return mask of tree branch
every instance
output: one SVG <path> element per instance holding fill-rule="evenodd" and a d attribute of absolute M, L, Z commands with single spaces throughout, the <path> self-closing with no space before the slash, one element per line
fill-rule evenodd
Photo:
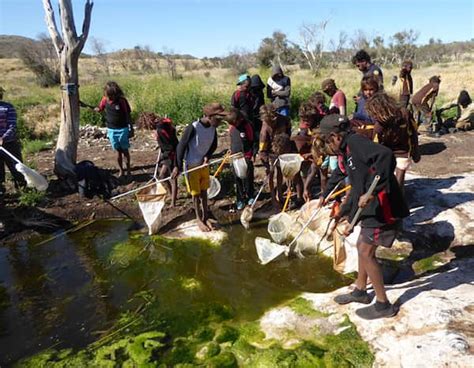
<path fill-rule="evenodd" d="M 62 32 L 63 37 L 65 40 L 69 49 L 73 49 L 76 47 L 76 43 L 78 42 L 77 38 L 77 34 L 74 22 L 73 11 L 71 0 L 59 0 L 59 4 L 61 20 Z"/>
<path fill-rule="evenodd" d="M 79 40 L 77 47 L 79 52 L 82 51 L 83 48 L 88 37 L 90 27 L 92 10 L 94 3 L 88 0 L 87 0 L 85 6 L 84 14 L 84 18 L 81 37 L 80 35 Z"/>
<path fill-rule="evenodd" d="M 50 0 L 43 0 L 43 7 L 45 11 L 45 19 L 48 29 L 51 38 L 56 51 L 59 57 L 62 50 L 64 46 L 64 42 L 59 33 L 56 23 L 53 9 L 52 8 Z"/>

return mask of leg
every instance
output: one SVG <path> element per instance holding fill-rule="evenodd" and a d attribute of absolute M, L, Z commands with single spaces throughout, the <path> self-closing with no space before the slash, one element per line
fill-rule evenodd
<path fill-rule="evenodd" d="M 203 222 L 210 231 L 215 230 L 215 229 L 214 225 L 210 222 L 209 218 L 208 199 L 207 194 L 207 190 L 203 190 L 200 195 L 202 208 L 202 220 Z"/>
<path fill-rule="evenodd" d="M 125 155 L 126 160 L 127 176 L 131 177 L 131 163 L 130 154 L 128 149 L 127 149 L 123 151 L 124 157 Z"/>
<path fill-rule="evenodd" d="M 247 173 L 247 177 L 245 180 L 245 186 L 247 197 L 249 200 L 253 200 L 254 196 L 254 168 L 253 163 L 251 160 L 247 159 L 247 165 L 248 169 Z"/>
<path fill-rule="evenodd" d="M 6 158 L 4 153 L 2 152 L 4 151 L 0 151 L 0 195 L 3 195 L 5 191 L 5 162 Z"/>
<path fill-rule="evenodd" d="M 396 178 L 402 192 L 404 191 L 404 186 L 405 172 L 407 171 L 397 168 L 396 167 L 395 174 Z"/>
<path fill-rule="evenodd" d="M 119 168 L 119 175 L 121 178 L 124 174 L 123 165 L 123 154 L 121 149 L 118 149 L 117 152 L 117 161 Z"/>
<path fill-rule="evenodd" d="M 198 226 L 201 231 L 206 232 L 211 231 L 203 221 L 200 209 L 201 199 L 199 195 L 193 195 L 192 197 L 194 209 L 195 211 L 196 219 Z"/>
<path fill-rule="evenodd" d="M 163 163 L 161 166 L 160 173 L 159 171 L 158 179 L 164 179 L 168 177 L 171 173 L 170 166 L 169 168 L 168 164 L 163 162 Z M 162 183 L 165 187 L 168 193 L 168 194 L 172 195 L 172 189 L 170 181 L 166 181 Z"/>
<path fill-rule="evenodd" d="M 5 154 L 4 158 L 4 162 L 8 168 L 12 175 L 15 183 L 15 188 L 26 187 L 26 182 L 24 177 L 21 173 L 17 171 L 15 166 L 16 162 L 9 157 L 8 158 Z M 17 140 L 12 142 L 7 142 L 3 144 L 3 147 L 19 160 L 22 162 L 22 158 L 21 147 L 20 143 Z"/>
<path fill-rule="evenodd" d="M 276 168 L 276 174 L 277 188 L 278 200 L 281 205 L 283 200 L 284 202 L 283 187 L 283 177 L 281 169 L 279 165 L 277 163 Z"/>
<path fill-rule="evenodd" d="M 362 261 L 362 265 L 366 273 L 365 284 L 367 280 L 367 275 L 371 281 L 375 291 L 377 301 L 383 303 L 388 302 L 387 296 L 385 290 L 383 279 L 382 271 L 380 266 L 375 257 L 376 245 L 371 244 L 361 239 L 358 243 L 358 256 Z M 363 283 L 364 280 L 358 278 L 357 286 L 366 287 Z"/>
<path fill-rule="evenodd" d="M 172 207 L 175 207 L 176 205 L 178 189 L 178 183 L 177 178 L 171 180 L 171 192 L 172 198 L 171 203 Z"/>

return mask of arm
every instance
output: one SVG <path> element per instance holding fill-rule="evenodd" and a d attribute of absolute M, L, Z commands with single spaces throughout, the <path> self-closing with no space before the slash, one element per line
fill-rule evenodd
<path fill-rule="evenodd" d="M 194 135 L 195 134 L 195 130 L 193 124 L 189 124 L 183 133 L 183 134 L 178 144 L 176 151 L 177 167 L 179 171 L 182 171 L 183 162 L 187 148 L 189 142 Z"/>
<path fill-rule="evenodd" d="M 106 105 L 107 99 L 105 96 L 103 96 L 98 106 L 94 110 L 98 112 L 100 112 L 104 111 Z"/>
<path fill-rule="evenodd" d="M 17 116 L 15 108 L 11 105 L 8 107 L 7 116 L 7 129 L 3 135 L 4 136 L 0 137 L 2 142 L 11 138 L 15 137 L 17 121 Z"/>
<path fill-rule="evenodd" d="M 284 88 L 279 91 L 273 91 L 273 95 L 280 97 L 289 97 L 291 92 L 291 86 L 290 81 Z"/>

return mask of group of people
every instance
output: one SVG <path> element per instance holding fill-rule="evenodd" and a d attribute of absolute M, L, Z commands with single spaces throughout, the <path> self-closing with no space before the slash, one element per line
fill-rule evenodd
<path fill-rule="evenodd" d="M 437 111 L 435 121 L 432 111 L 441 80 L 438 75 L 433 77 L 413 96 L 412 63 L 405 60 L 400 71 L 400 92 L 397 99 L 384 92 L 383 70 L 372 62 L 367 52 L 360 50 L 354 55 L 353 62 L 362 73 L 359 92 L 354 97 L 357 109 L 349 116 L 346 95 L 332 78 L 322 81 L 321 91 L 316 91 L 299 108 L 299 125 L 297 131 L 293 131 L 290 115 L 291 80 L 279 66 L 275 66 L 265 85 L 259 75 L 240 75 L 228 110 L 218 101 L 203 106 L 203 114 L 187 126 L 179 139 L 172 119 L 149 113 L 147 122 L 139 125 L 151 130 L 160 148 L 158 178 L 172 177 L 165 184 L 171 196 L 171 204 L 175 207 L 178 193 L 178 174 L 186 173 L 187 188 L 192 197 L 197 222 L 201 231 L 212 231 L 216 225 L 209 215 L 207 191 L 210 183 L 209 161 L 218 147 L 217 128 L 222 124 L 228 124 L 229 154 L 239 154 L 245 159 L 247 170 L 245 177 L 235 175 L 236 200 L 237 211 L 254 203 L 254 164 L 260 161 L 264 167 L 273 205 L 279 211 L 285 202 L 285 191 L 296 193 L 295 208 L 312 199 L 319 199 L 319 206 L 324 205 L 326 197 L 339 182 L 343 181 L 351 185 L 351 190 L 338 200 L 339 206 L 332 212 L 343 233 L 348 231 L 347 225 L 359 208 L 363 208 L 360 224 L 362 229 L 358 240 L 359 270 L 355 289 L 348 294 L 337 296 L 336 302 L 342 304 L 356 302 L 369 304 L 371 299 L 366 290 L 368 279 L 372 282 L 376 296 L 376 303 L 357 311 L 360 316 L 368 319 L 392 316 L 397 312 L 386 296 L 380 267 L 375 258 L 376 246 L 391 247 L 403 218 L 410 214 L 404 199 L 404 176 L 411 164 L 420 160 L 418 145 L 419 124 L 429 124 L 435 133 L 448 123 L 442 120 L 441 111 L 458 107 L 458 116 L 450 122 L 456 129 L 467 129 L 472 126 L 473 118 L 472 102 L 467 91 L 462 91 L 458 99 Z M 131 109 L 120 87 L 114 82 L 108 82 L 104 89 L 104 96 L 95 110 L 105 112 L 108 135 L 112 147 L 116 152 L 120 175 L 130 175 L 129 139 L 134 131 L 130 115 Z M 11 105 L 0 102 L 0 144 L 12 151 L 17 150 L 10 125 L 15 118 Z M 300 154 L 304 160 L 300 172 L 290 179 L 283 176 L 278 157 L 286 153 Z M 373 194 L 369 195 L 367 191 L 376 174 L 380 179 Z M 3 161 L 0 166 L 0 185 L 4 180 Z"/>

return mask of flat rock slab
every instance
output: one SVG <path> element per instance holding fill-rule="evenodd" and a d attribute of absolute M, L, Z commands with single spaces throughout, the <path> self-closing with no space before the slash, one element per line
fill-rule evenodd
<path fill-rule="evenodd" d="M 339 322 L 346 314 L 355 325 L 362 338 L 370 344 L 375 355 L 375 367 L 473 367 L 474 355 L 474 258 L 453 260 L 445 272 L 433 274 L 405 283 L 386 287 L 390 301 L 400 303 L 400 311 L 395 317 L 371 321 L 363 320 L 356 315 L 354 311 L 365 306 L 360 304 L 338 305 L 332 300 L 336 295 L 347 292 L 347 288 L 328 293 L 315 294 L 305 293 L 301 296 L 313 303 L 314 309 L 329 314 L 325 321 L 318 321 L 320 326 L 324 326 L 329 332 L 333 332 Z M 315 323 L 308 323 L 308 317 L 297 314 L 286 306 L 268 311 L 260 320 L 260 324 L 267 337 L 280 340 L 283 346 L 295 344 L 294 336 L 307 337 Z"/>
<path fill-rule="evenodd" d="M 212 241 L 212 243 L 219 244 L 227 238 L 227 233 L 221 230 L 215 230 L 208 232 L 204 232 L 200 230 L 197 224 L 196 220 L 192 220 L 183 223 L 178 226 L 174 229 L 162 235 L 169 238 L 177 239 L 196 238 Z"/>

